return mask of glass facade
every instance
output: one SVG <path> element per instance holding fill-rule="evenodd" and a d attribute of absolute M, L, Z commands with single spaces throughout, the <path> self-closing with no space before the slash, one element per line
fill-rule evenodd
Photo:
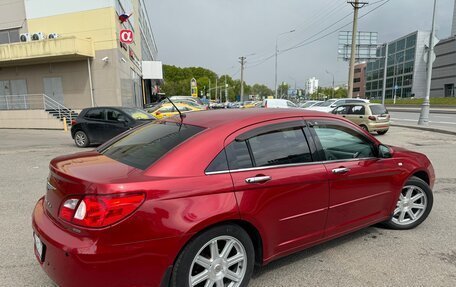
<path fill-rule="evenodd" d="M 388 49 L 388 55 L 386 55 L 386 46 L 384 46 L 377 48 L 377 55 L 378 59 L 367 64 L 366 79 L 366 98 L 381 98 L 382 96 L 383 83 L 385 64 L 385 56 L 389 57 L 386 69 L 386 98 L 393 98 L 395 94 L 397 98 L 404 98 L 412 96 L 413 75 L 415 63 L 417 33 L 411 35 L 404 37 L 390 43 Z"/>

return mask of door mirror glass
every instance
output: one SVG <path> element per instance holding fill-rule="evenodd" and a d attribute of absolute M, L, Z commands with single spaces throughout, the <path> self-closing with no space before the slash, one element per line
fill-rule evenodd
<path fill-rule="evenodd" d="M 378 148 L 379 154 L 379 158 L 391 158 L 392 156 L 392 150 L 388 147 L 382 144 L 380 144 Z"/>

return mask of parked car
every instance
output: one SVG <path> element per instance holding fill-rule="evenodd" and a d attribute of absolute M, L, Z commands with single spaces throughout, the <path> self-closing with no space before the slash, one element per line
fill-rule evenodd
<path fill-rule="evenodd" d="M 173 106 L 171 103 L 167 103 L 158 107 L 154 110 L 149 112 L 155 117 L 155 118 L 160 119 L 177 115 L 180 113 L 176 110 L 175 106 L 178 108 L 181 113 L 185 113 L 197 111 L 201 111 L 206 110 L 206 108 L 198 105 L 193 105 L 185 103 L 175 103 Z"/>
<path fill-rule="evenodd" d="M 306 101 L 306 102 L 299 105 L 300 108 L 309 108 L 316 105 L 320 103 L 323 103 L 323 101 L 319 101 L 309 100 L 311 101 Z"/>
<path fill-rule="evenodd" d="M 360 103 L 358 104 L 348 104 L 342 105 L 334 109 L 332 113 L 339 115 L 355 123 L 368 132 L 376 132 L 380 135 L 384 134 L 389 130 L 390 124 L 390 116 L 387 109 L 381 104 Z"/>
<path fill-rule="evenodd" d="M 174 102 L 175 101 L 181 100 L 192 101 L 196 103 L 201 106 L 206 106 L 201 99 L 197 97 L 187 96 L 173 96 L 169 98 Z"/>
<path fill-rule="evenodd" d="M 370 101 L 365 99 L 351 98 L 347 98 L 345 99 L 330 99 L 321 104 L 308 108 L 309 110 L 313 110 L 318 111 L 331 113 L 334 108 L 344 104 L 355 103 L 367 103 Z"/>
<path fill-rule="evenodd" d="M 71 135 L 75 142 L 76 146 L 81 147 L 86 147 L 90 145 L 94 145 L 101 144 L 122 133 L 134 127 L 138 126 L 155 119 L 154 117 L 142 110 L 134 108 L 122 107 L 97 107 L 83 109 L 76 119 L 72 120 Z"/>
<path fill-rule="evenodd" d="M 301 109 L 246 109 L 242 110 L 216 110 L 189 114 L 182 120 L 176 117 L 142 126 L 93 151 L 58 157 L 51 161 L 46 196 L 39 199 L 33 212 L 34 252 L 41 267 L 58 286 L 168 286 L 177 287 L 200 286 L 247 286 L 255 264 L 264 265 L 276 259 L 311 246 L 380 222 L 393 229 L 411 229 L 423 223 L 433 206 L 432 188 L 435 180 L 432 164 L 425 155 L 398 147 L 386 146 L 351 122 L 333 114 L 312 112 Z"/>
<path fill-rule="evenodd" d="M 298 108 L 298 106 L 292 102 L 288 100 L 282 99 L 265 99 L 264 101 L 263 99 L 262 107 L 267 108 Z"/>

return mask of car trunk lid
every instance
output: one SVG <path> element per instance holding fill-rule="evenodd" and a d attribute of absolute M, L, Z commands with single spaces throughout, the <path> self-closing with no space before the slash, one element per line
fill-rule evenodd
<path fill-rule="evenodd" d="M 100 154 L 96 151 L 92 151 L 66 156 L 58 157 L 51 161 L 50 166 L 50 173 L 48 179 L 46 196 L 45 197 L 45 209 L 53 218 L 58 218 L 59 210 L 65 198 L 81 196 L 87 194 L 98 194 L 107 192 L 107 188 L 101 188 L 107 185 L 130 181 L 133 179 L 135 174 L 141 174 L 141 171 Z"/>

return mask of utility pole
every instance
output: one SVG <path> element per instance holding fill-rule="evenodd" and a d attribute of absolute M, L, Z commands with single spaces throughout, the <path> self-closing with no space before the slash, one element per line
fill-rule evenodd
<path fill-rule="evenodd" d="M 213 100 L 217 101 L 218 92 L 217 94 L 218 86 L 218 77 L 216 74 L 216 81 L 215 86 L 216 84 L 215 89 L 215 99 Z"/>
<path fill-rule="evenodd" d="M 432 26 L 429 43 L 429 47 L 427 53 L 427 74 L 426 89 L 426 93 L 425 98 L 421 107 L 421 111 L 419 120 L 417 125 L 428 125 L 429 121 L 430 103 L 430 92 L 431 84 L 432 70 L 433 62 L 435 59 L 434 51 L 435 23 L 435 19 L 437 0 L 434 0 L 434 5 L 432 22 Z"/>
<path fill-rule="evenodd" d="M 383 83 L 382 90 L 382 104 L 385 105 L 386 87 L 387 70 L 388 64 L 388 63 L 389 43 L 386 43 L 385 52 L 384 58 L 385 56 L 384 67 Z"/>
<path fill-rule="evenodd" d="M 278 45 L 278 41 L 280 36 L 291 33 L 295 32 L 295 29 L 289 31 L 282 33 L 281 33 L 276 37 L 275 54 L 275 82 L 274 87 L 275 93 L 275 97 L 277 100 L 278 92 L 278 85 L 277 87 L 278 81 L 278 51 L 279 53 Z"/>
<path fill-rule="evenodd" d="M 228 86 L 226 80 L 226 75 L 224 76 L 225 78 L 225 101 L 228 102 L 228 92 L 227 88 Z"/>
<path fill-rule="evenodd" d="M 352 98 L 353 96 L 353 85 L 354 73 L 354 69 L 356 58 L 356 45 L 357 41 L 358 25 L 358 17 L 359 9 L 363 7 L 369 3 L 365 2 L 360 2 L 359 0 L 355 0 L 353 1 L 347 1 L 353 6 L 354 10 L 353 26 L 352 33 L 351 53 L 350 62 L 349 72 L 348 89 L 348 98 Z"/>
<path fill-rule="evenodd" d="M 244 78 L 243 80 L 244 72 L 244 66 L 246 62 L 246 57 L 244 56 L 239 57 L 240 61 L 239 61 L 241 65 L 241 89 L 240 100 L 241 102 L 244 101 Z"/>
<path fill-rule="evenodd" d="M 335 90 L 334 91 L 335 87 L 335 79 L 334 74 L 330 72 L 327 70 L 326 69 L 326 73 L 332 75 L 332 91 L 331 95 L 333 99 L 334 98 L 334 94 Z"/>

